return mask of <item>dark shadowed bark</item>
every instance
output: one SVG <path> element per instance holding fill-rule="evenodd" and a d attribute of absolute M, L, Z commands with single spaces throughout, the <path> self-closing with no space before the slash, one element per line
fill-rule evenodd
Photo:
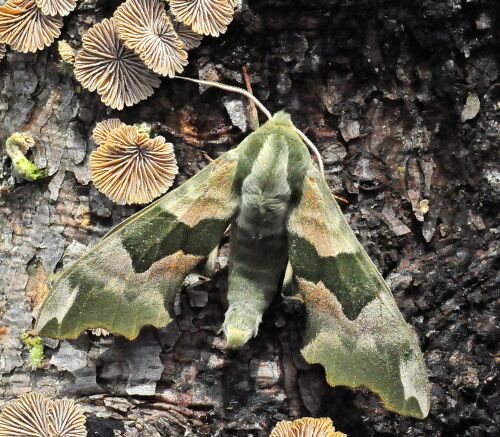
<path fill-rule="evenodd" d="M 186 74 L 243 86 L 242 66 L 248 69 L 254 92 L 272 112 L 285 108 L 321 150 L 331 190 L 349 201 L 342 206 L 352 228 L 390 285 L 400 308 L 419 336 L 433 385 L 430 417 L 422 422 L 386 412 L 376 397 L 364 391 L 328 387 L 321 367 L 307 365 L 300 356 L 304 318 L 303 307 L 278 296 L 266 314 L 258 336 L 240 351 L 226 353 L 221 332 L 227 286 L 227 242 L 220 250 L 217 273 L 210 281 L 192 274 L 176 305 L 176 322 L 163 330 L 145 329 L 136 341 L 85 334 L 77 341 L 46 341 L 44 367 L 33 371 L 19 335 L 33 327 L 32 311 L 45 296 L 48 277 L 74 261 L 110 229 L 139 208 L 115 206 L 91 185 L 87 162 L 94 145 L 89 138 L 96 121 L 114 115 L 126 122 L 150 122 L 154 130 L 174 143 L 180 171 L 176 184 L 184 182 L 219 154 L 235 146 L 246 135 L 245 100 L 212 88 L 201 94 L 195 85 L 166 79 L 152 98 L 123 112 L 110 111 L 59 67 L 56 45 L 34 55 L 9 52 L 0 65 L 0 143 L 17 130 L 29 133 L 38 140 L 33 155 L 36 164 L 49 170 L 50 177 L 34 184 L 14 179 L 9 159 L 2 158 L 0 212 L 0 404 L 33 389 L 53 397 L 75 396 L 87 411 L 89 435 L 163 436 L 176 435 L 266 436 L 278 420 L 306 416 L 331 416 L 337 428 L 351 436 L 490 436 L 498 432 L 499 414 L 498 383 L 498 281 L 500 173 L 498 162 L 500 134 L 499 38 L 500 5 L 494 0 L 244 0 L 225 36 L 205 39 L 200 47 L 192 52 Z M 120 2 L 87 0 L 66 19 L 62 37 L 78 45 L 86 28 L 111 14 Z"/>

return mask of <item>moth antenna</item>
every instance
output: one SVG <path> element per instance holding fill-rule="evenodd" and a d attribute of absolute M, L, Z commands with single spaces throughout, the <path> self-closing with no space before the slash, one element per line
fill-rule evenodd
<path fill-rule="evenodd" d="M 192 82 L 203 85 L 212 86 L 228 91 L 238 93 L 243 95 L 253 101 L 266 116 L 268 119 L 272 119 L 272 115 L 268 109 L 252 94 L 245 90 L 241 88 L 237 87 L 216 82 L 197 79 L 181 76 L 175 76 L 175 78 L 184 80 Z"/>
<path fill-rule="evenodd" d="M 321 155 L 319 151 L 314 144 L 301 130 L 294 126 L 294 128 L 297 133 L 301 138 L 307 145 L 314 154 L 317 160 L 318 166 L 320 171 L 323 176 L 325 176 L 324 171 L 324 166 L 323 161 Z"/>
<path fill-rule="evenodd" d="M 211 86 L 231 92 L 239 93 L 254 102 L 257 107 L 265 114 L 268 119 L 272 119 L 272 115 L 268 109 L 251 93 L 241 88 L 217 82 L 191 78 L 182 76 L 174 76 L 174 78 L 192 82 L 203 85 Z M 294 128 L 297 133 L 310 149 L 316 157 L 321 174 L 324 176 L 324 167 L 322 158 L 320 152 L 308 137 L 294 125 Z"/>

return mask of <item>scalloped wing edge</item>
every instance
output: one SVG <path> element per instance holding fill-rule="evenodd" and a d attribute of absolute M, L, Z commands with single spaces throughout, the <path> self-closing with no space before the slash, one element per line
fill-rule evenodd
<path fill-rule="evenodd" d="M 365 387 L 378 395 L 388 410 L 421 419 L 427 417 L 430 406 L 430 388 L 425 364 L 414 331 L 404 320 L 388 287 L 348 225 L 326 182 L 312 164 L 304 183 L 304 188 L 301 200 L 291 213 L 288 226 L 290 261 L 306 307 L 307 317 L 307 327 L 302 354 L 309 364 L 321 364 L 325 369 L 327 380 L 330 386 Z"/>

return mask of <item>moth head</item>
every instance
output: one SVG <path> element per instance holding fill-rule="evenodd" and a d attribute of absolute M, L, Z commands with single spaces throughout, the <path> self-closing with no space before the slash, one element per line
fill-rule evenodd
<path fill-rule="evenodd" d="M 290 114 L 289 114 L 282 110 L 274 114 L 271 120 L 267 122 L 274 125 L 279 125 L 288 127 L 293 128 L 293 125 Z"/>

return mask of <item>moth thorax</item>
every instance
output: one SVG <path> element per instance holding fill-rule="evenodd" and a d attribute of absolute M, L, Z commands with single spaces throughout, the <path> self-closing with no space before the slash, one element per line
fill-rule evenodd
<path fill-rule="evenodd" d="M 265 233 L 275 233 L 283 231 L 284 225 L 284 219 L 286 215 L 291 195 L 291 188 L 288 182 L 288 146 L 281 135 L 270 135 L 266 140 L 253 164 L 250 172 L 243 182 L 241 194 L 239 201 L 240 212 L 238 223 L 240 227 L 249 231 L 258 228 Z"/>

